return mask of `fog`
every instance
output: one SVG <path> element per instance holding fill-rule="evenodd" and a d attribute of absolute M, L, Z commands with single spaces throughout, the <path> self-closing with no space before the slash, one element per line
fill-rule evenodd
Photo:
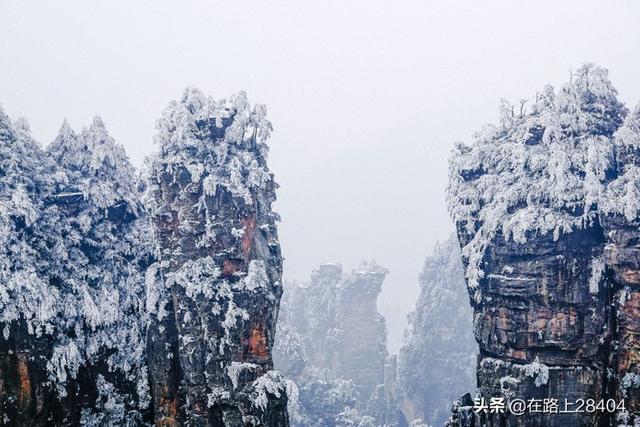
<path fill-rule="evenodd" d="M 426 254 L 453 230 L 444 205 L 448 153 L 455 140 L 469 140 L 474 131 L 496 118 L 498 98 L 517 99 L 530 96 L 549 82 L 559 85 L 583 62 L 595 62 L 610 69 L 610 76 L 628 106 L 640 101 L 639 2 L 630 0 L 613 2 L 579 1 L 390 2 L 376 1 L 239 2 L 101 1 L 29 2 L 0 1 L 0 102 L 10 115 L 29 118 L 34 136 L 45 145 L 53 139 L 64 117 L 77 129 L 89 123 L 94 113 L 102 116 L 114 138 L 125 146 L 133 162 L 140 166 L 145 155 L 152 152 L 155 121 L 169 100 L 179 97 L 185 86 L 194 84 L 217 99 L 244 89 L 252 102 L 266 104 L 274 127 L 269 164 L 280 186 L 276 208 L 282 218 L 280 233 L 287 280 L 304 280 L 318 263 L 337 260 L 348 270 L 364 259 L 374 259 L 390 270 L 380 302 L 389 323 L 391 351 L 398 349 L 403 319 L 413 306 L 418 290 L 417 278 Z"/>

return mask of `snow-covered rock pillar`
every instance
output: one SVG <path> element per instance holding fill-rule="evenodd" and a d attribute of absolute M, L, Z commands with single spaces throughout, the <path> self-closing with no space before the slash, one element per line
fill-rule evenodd
<path fill-rule="evenodd" d="M 495 410 L 480 416 L 458 407 L 453 419 L 453 425 L 469 425 L 471 418 L 494 425 L 525 426 L 608 425 L 617 415 L 605 410 L 579 410 L 580 400 L 617 398 L 609 390 L 616 377 L 609 362 L 623 354 L 616 344 L 614 295 L 619 285 L 609 273 L 610 256 L 604 256 L 608 237 L 599 219 L 607 202 L 607 187 L 616 174 L 614 159 L 614 136 L 624 121 L 626 111 L 602 68 L 587 65 L 580 68 L 558 92 L 549 86 L 532 100 L 519 106 L 503 105 L 501 122 L 480 131 L 473 146 L 459 145 L 452 156 L 449 189 L 449 206 L 462 248 L 466 279 L 474 312 L 474 330 L 480 351 L 477 368 L 478 392 L 488 405 L 492 398 L 504 399 L 505 411 Z M 516 415 L 508 413 L 509 403 L 519 399 L 534 403 Z M 470 405 L 468 398 L 461 405 Z"/>
<path fill-rule="evenodd" d="M 268 147 L 265 143 L 271 129 L 262 105 L 250 107 L 243 92 L 227 100 L 216 101 L 189 87 L 179 102 L 171 102 L 158 123 L 159 155 L 152 161 L 149 197 L 151 212 L 159 244 L 159 263 L 149 270 L 147 284 L 147 305 L 151 320 L 148 342 L 149 354 L 161 351 L 150 358 L 149 365 L 156 422 L 160 425 L 256 425 L 287 426 L 285 382 L 272 368 L 271 351 L 282 288 L 281 284 L 282 262 L 276 227 L 278 216 L 270 209 L 275 197 L 276 184 L 266 165 Z"/>

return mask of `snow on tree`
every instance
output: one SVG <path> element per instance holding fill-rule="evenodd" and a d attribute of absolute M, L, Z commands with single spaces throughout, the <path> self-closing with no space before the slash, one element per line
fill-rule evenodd
<path fill-rule="evenodd" d="M 35 231 L 41 212 L 41 199 L 44 176 L 42 172 L 43 154 L 40 148 L 31 137 L 26 121 L 20 119 L 15 125 L 0 107 L 0 309 L 0 320 L 5 341 L 10 338 L 11 326 L 13 322 L 23 322 L 29 334 L 40 336 L 44 333 L 50 333 L 57 313 L 58 295 L 55 289 L 49 289 L 47 281 L 43 274 L 43 264 L 47 258 L 38 253 L 40 245 Z"/>
<path fill-rule="evenodd" d="M 365 415 L 361 415 L 355 408 L 345 407 L 344 411 L 339 414 L 336 418 L 335 423 L 336 427 L 372 427 L 376 426 L 375 421 L 373 417 Z"/>
<path fill-rule="evenodd" d="M 640 212 L 640 104 L 627 117 L 624 123 L 615 134 L 614 140 L 616 155 L 616 162 L 618 166 L 618 175 L 608 186 L 601 202 L 602 210 L 608 214 L 622 214 L 629 222 L 637 219 Z"/>
<path fill-rule="evenodd" d="M 597 206 L 604 189 L 604 184 L 612 170 L 614 156 L 612 136 L 621 125 L 626 114 L 626 108 L 617 98 L 617 92 L 609 80 L 607 70 L 587 63 L 571 75 L 571 80 L 556 92 L 550 85 L 532 99 L 512 105 L 503 100 L 499 124 L 487 126 L 475 136 L 473 146 L 458 144 L 451 158 L 448 204 L 449 210 L 461 232 L 473 237 L 463 243 L 463 256 L 468 261 L 465 274 L 469 287 L 475 291 L 475 300 L 480 302 L 481 296 L 478 285 L 483 276 L 481 265 L 487 244 L 499 234 L 520 244 L 535 235 L 550 233 L 557 239 L 561 234 L 591 225 L 598 214 Z"/>
<path fill-rule="evenodd" d="M 160 153 L 150 160 L 145 176 L 137 176 L 122 147 L 115 143 L 99 117 L 78 134 L 65 122 L 45 153 L 32 139 L 25 119 L 14 122 L 0 109 L 0 231 L 2 238 L 0 268 L 0 381 L 0 418 L 4 423 L 31 424 L 37 419 L 55 424 L 110 425 L 139 425 L 155 418 L 157 422 L 217 423 L 286 426 L 287 381 L 272 368 L 271 351 L 281 289 L 282 260 L 276 232 L 277 214 L 271 211 L 276 185 L 266 165 L 267 141 L 271 128 L 264 105 L 250 106 L 243 93 L 218 102 L 189 87 L 181 101 L 172 103 L 158 122 Z"/>
<path fill-rule="evenodd" d="M 54 332 L 61 308 L 59 290 L 50 286 L 46 274 L 47 260 L 46 243 L 41 237 L 42 200 L 46 193 L 47 176 L 44 172 L 44 157 L 42 151 L 31 137 L 27 122 L 21 119 L 13 123 L 0 107 L 0 328 L 3 332 L 0 336 L 0 377 L 2 385 L 0 389 L 0 419 L 3 424 L 21 425 L 30 423 L 29 414 L 36 402 L 55 399 L 55 393 L 47 384 L 46 366 L 41 359 L 50 355 L 46 345 L 49 335 Z M 34 388 L 33 383 L 42 385 Z"/>
<path fill-rule="evenodd" d="M 497 397 L 529 399 L 550 390 L 583 398 L 623 400 L 629 411 L 628 423 L 638 419 L 639 388 L 624 390 L 625 376 L 639 372 L 637 315 L 640 302 L 638 286 L 638 186 L 637 182 L 639 111 L 627 112 L 603 68 L 585 64 L 557 91 L 549 86 L 534 98 L 515 107 L 503 102 L 500 124 L 485 127 L 471 146 L 458 145 L 451 160 L 448 204 L 462 247 L 462 256 L 474 312 L 474 332 L 481 351 L 477 366 L 478 393 L 485 398 Z M 607 421 L 605 414 L 561 414 L 553 419 L 559 424 L 596 424 Z M 479 420 L 468 404 L 471 398 L 466 394 L 452 416 L 452 425 L 465 425 Z M 548 415 L 524 414 L 516 422 L 535 425 L 548 423 Z M 508 414 L 489 415 L 491 423 L 510 423 L 514 420 Z"/>
<path fill-rule="evenodd" d="M 122 148 L 112 141 L 99 118 L 78 136 L 64 123 L 59 135 L 45 154 L 32 139 L 26 121 L 20 119 L 12 124 L 4 112 L 0 113 L 0 227 L 3 237 L 0 277 L 0 319 L 3 331 L 0 349 L 8 361 L 1 374 L 5 385 L 1 410 L 6 422 L 30 424 L 33 416 L 55 423 L 78 423 L 83 419 L 88 423 L 95 411 L 99 411 L 102 422 L 117 423 L 139 420 L 149 402 L 144 356 L 143 275 L 145 259 L 145 239 L 138 218 L 143 215 L 142 206 L 134 189 L 134 175 Z M 112 390 L 103 405 L 98 390 Z"/>
<path fill-rule="evenodd" d="M 115 143 L 100 118 L 96 117 L 89 128 L 76 135 L 66 122 L 47 152 L 60 169 L 60 176 L 47 203 L 47 228 L 57 232 L 48 267 L 49 280 L 61 289 L 60 300 L 63 316 L 56 332 L 52 358 L 48 362 L 49 376 L 63 398 L 69 393 L 83 393 L 96 387 L 93 371 L 100 372 L 98 390 L 113 390 L 107 399 L 118 399 L 122 404 L 97 406 L 102 422 L 119 423 L 138 419 L 149 403 L 145 356 L 144 273 L 152 255 L 142 203 L 136 188 L 136 176 L 122 146 Z M 92 410 L 85 409 L 83 419 L 89 419 Z"/>

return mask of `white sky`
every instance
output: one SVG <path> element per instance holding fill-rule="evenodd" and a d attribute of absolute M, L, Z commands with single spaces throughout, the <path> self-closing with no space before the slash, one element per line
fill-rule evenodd
<path fill-rule="evenodd" d="M 9 115 L 28 117 L 34 136 L 45 145 L 53 139 L 64 117 L 77 129 L 99 113 L 116 140 L 124 145 L 136 166 L 152 151 L 155 120 L 169 100 L 177 98 L 185 86 L 194 84 L 218 99 L 243 88 L 252 102 L 266 103 L 274 126 L 269 164 L 281 186 L 276 207 L 283 219 L 280 228 L 287 278 L 306 279 L 314 266 L 323 261 L 340 261 L 347 270 L 363 259 L 373 258 L 391 270 L 383 291 L 383 300 L 399 305 L 384 312 L 394 326 L 403 318 L 416 300 L 418 275 L 425 255 L 452 231 L 444 203 L 448 153 L 454 141 L 465 140 L 484 123 L 496 120 L 498 98 L 516 99 L 531 96 L 548 82 L 558 86 L 583 62 L 596 62 L 607 67 L 622 99 L 631 105 L 640 100 L 640 1 L 394 1 L 90 1 L 0 1 L 0 101 Z M 392 348 L 397 349 L 400 331 L 392 325 Z"/>

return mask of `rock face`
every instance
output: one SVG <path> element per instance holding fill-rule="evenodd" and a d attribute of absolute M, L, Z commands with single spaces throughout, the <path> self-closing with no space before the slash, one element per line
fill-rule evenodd
<path fill-rule="evenodd" d="M 507 425 L 593 425 L 633 424 L 638 415 L 637 347 L 638 315 L 635 292 L 638 269 L 637 209 L 638 199 L 635 155 L 638 144 L 638 111 L 628 115 L 602 68 L 584 65 L 558 93 L 550 87 L 536 97 L 529 108 L 504 106 L 501 124 L 484 129 L 472 147 L 460 146 L 452 158 L 449 206 L 457 227 L 474 315 L 474 332 L 480 348 L 477 369 L 478 392 L 488 403 L 491 397 L 504 397 L 507 403 L 516 399 L 558 399 L 561 412 L 567 400 L 570 412 L 549 415 L 530 409 L 524 415 L 494 414 L 475 415 L 471 411 L 469 398 L 453 410 L 452 425 L 503 423 Z M 575 412 L 577 399 L 622 399 L 627 410 Z"/>
<path fill-rule="evenodd" d="M 384 365 L 387 357 L 386 340 L 386 332 L 384 318 L 378 313 L 376 303 L 384 278 L 388 274 L 386 270 L 375 265 L 365 265 L 351 273 L 340 285 L 335 307 L 335 324 L 336 328 L 329 332 L 333 348 L 330 361 L 331 370 L 338 377 L 352 380 L 356 386 L 359 396 L 363 401 L 369 398 L 377 385 L 384 383 Z"/>
<path fill-rule="evenodd" d="M 287 426 L 285 382 L 272 368 L 272 349 L 281 291 L 282 262 L 275 224 L 278 218 L 271 210 L 276 184 L 266 166 L 267 148 L 265 142 L 271 128 L 262 106 L 250 108 L 245 96 L 241 94 L 226 101 L 214 101 L 194 89 L 188 89 L 181 100 L 170 105 L 160 121 L 157 139 L 161 152 L 152 164 L 150 193 L 153 207 L 151 213 L 158 239 L 159 261 L 150 271 L 148 282 L 148 308 L 152 321 L 148 340 L 149 352 L 153 357 L 149 364 L 156 423 L 162 425 L 254 425 Z"/>
<path fill-rule="evenodd" d="M 289 386 L 298 398 L 289 403 L 293 426 L 396 425 L 398 412 L 392 398 L 395 391 L 396 370 L 387 354 L 384 318 L 378 313 L 376 302 L 387 271 L 374 263 L 364 263 L 348 275 L 343 275 L 341 266 L 336 264 L 324 264 L 312 273 L 310 282 L 303 286 L 290 285 L 286 289 L 282 307 L 282 317 L 278 327 L 278 338 L 274 355 L 276 367 L 292 380 Z"/>
<path fill-rule="evenodd" d="M 466 288 L 458 241 L 454 235 L 446 241 L 438 244 L 431 255 L 426 258 L 424 266 L 419 278 L 420 286 L 420 294 L 414 310 L 410 315 L 408 328 L 403 345 L 399 354 L 399 379 L 403 393 L 402 410 L 407 420 L 420 420 L 434 426 L 443 426 L 450 414 L 451 405 L 463 392 L 475 389 L 475 364 L 478 352 L 472 329 L 473 312 L 466 302 Z"/>

